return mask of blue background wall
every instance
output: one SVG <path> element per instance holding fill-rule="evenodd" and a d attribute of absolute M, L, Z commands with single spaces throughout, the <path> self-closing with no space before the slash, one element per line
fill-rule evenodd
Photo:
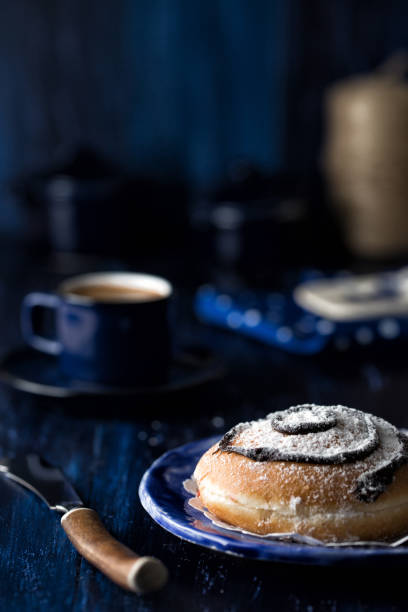
<path fill-rule="evenodd" d="M 316 168 L 321 132 L 321 104 L 324 88 L 334 79 L 373 68 L 394 50 L 408 46 L 408 7 L 403 0 L 162 0 L 0 0 L 0 227 L 15 227 L 18 221 L 16 205 L 8 187 L 11 177 L 43 167 L 80 144 L 89 144 L 129 169 L 155 176 L 177 176 L 198 187 L 217 181 L 229 159 L 243 154 L 270 170 L 289 169 L 304 173 Z"/>

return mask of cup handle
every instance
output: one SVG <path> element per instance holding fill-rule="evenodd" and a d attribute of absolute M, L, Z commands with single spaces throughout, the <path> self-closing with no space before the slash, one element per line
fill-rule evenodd
<path fill-rule="evenodd" d="M 53 355 L 57 355 L 61 352 L 62 346 L 59 340 L 47 338 L 35 332 L 34 325 L 33 314 L 35 309 L 48 309 L 56 311 L 60 303 L 60 299 L 56 294 L 37 292 L 27 294 L 23 301 L 21 309 L 21 329 L 23 338 L 28 345 L 39 351 Z"/>

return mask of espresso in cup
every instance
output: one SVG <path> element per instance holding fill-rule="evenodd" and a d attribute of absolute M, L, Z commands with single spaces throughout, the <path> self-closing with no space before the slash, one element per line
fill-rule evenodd
<path fill-rule="evenodd" d="M 61 284 L 54 293 L 31 293 L 25 297 L 22 307 L 21 319 L 23 336 L 26 342 L 35 349 L 57 356 L 62 371 L 71 378 L 109 385 L 146 386 L 164 383 L 167 379 L 171 356 L 171 343 L 169 321 L 169 304 L 172 294 L 171 284 L 163 278 L 145 274 L 108 272 L 83 275 L 69 279 Z M 35 310 L 48 308 L 54 310 L 56 321 L 56 338 L 45 337 L 33 324 L 39 319 L 33 316 Z"/>
<path fill-rule="evenodd" d="M 77 295 L 89 297 L 95 300 L 108 302 L 113 301 L 129 301 L 144 302 L 158 299 L 162 299 L 162 295 L 156 292 L 140 289 L 128 287 L 125 285 L 114 285 L 106 283 L 104 284 L 97 284 L 81 286 L 75 289 L 71 289 L 71 293 Z"/>

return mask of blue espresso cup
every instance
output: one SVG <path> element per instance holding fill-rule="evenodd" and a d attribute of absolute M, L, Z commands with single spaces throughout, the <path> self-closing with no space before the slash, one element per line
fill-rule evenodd
<path fill-rule="evenodd" d="M 67 280 L 60 285 L 55 293 L 33 292 L 24 297 L 21 313 L 21 326 L 24 340 L 35 349 L 58 357 L 62 372 L 70 378 L 108 385 L 141 386 L 166 383 L 171 357 L 171 339 L 169 321 L 169 305 L 173 292 L 171 284 L 163 278 L 144 274 L 115 272 L 104 272 L 81 275 Z M 55 337 L 51 338 L 42 335 L 38 325 L 42 318 L 41 313 L 45 308 L 54 311 L 55 321 Z"/>

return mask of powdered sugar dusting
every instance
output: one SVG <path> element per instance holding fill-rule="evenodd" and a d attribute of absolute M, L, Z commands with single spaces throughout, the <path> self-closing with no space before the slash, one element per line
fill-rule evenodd
<path fill-rule="evenodd" d="M 299 463 L 328 464 L 339 464 L 352 463 L 361 474 L 356 480 L 354 493 L 363 501 L 373 502 L 392 481 L 396 469 L 408 460 L 407 445 L 406 438 L 392 425 L 380 418 L 341 405 L 325 407 L 312 405 L 296 406 L 286 411 L 269 414 L 266 418 L 237 425 L 224 436 L 219 445 L 220 450 L 239 453 L 259 462 L 272 461 L 280 461 L 293 462 L 293 468 Z M 299 431 L 299 426 L 303 433 L 283 433 L 275 428 L 276 423 L 290 431 Z M 315 426 L 323 422 L 326 428 L 329 419 L 333 425 L 323 431 L 316 431 Z M 288 465 L 284 467 L 287 477 L 292 466 Z"/>
<path fill-rule="evenodd" d="M 278 418 L 282 418 L 286 422 L 285 412 L 272 413 L 264 419 L 240 424 L 226 434 L 227 444 L 222 441 L 220 447 L 224 450 L 233 450 L 259 460 L 275 460 L 320 463 L 343 463 L 351 459 L 356 459 L 370 454 L 378 445 L 378 434 L 370 415 L 342 406 L 332 406 L 330 411 L 336 415 L 335 424 L 329 429 L 310 433 L 292 434 L 288 435 L 277 430 L 274 425 Z M 292 424 L 305 423 L 302 412 L 288 414 Z M 308 404 L 305 410 L 308 419 L 312 409 Z M 320 412 L 315 419 L 320 419 Z"/>
<path fill-rule="evenodd" d="M 308 404 L 295 406 L 287 410 L 270 415 L 273 428 L 282 433 L 292 434 L 311 433 L 328 430 L 335 426 L 337 422 L 336 413 L 332 408 L 325 406 L 319 406 Z"/>

